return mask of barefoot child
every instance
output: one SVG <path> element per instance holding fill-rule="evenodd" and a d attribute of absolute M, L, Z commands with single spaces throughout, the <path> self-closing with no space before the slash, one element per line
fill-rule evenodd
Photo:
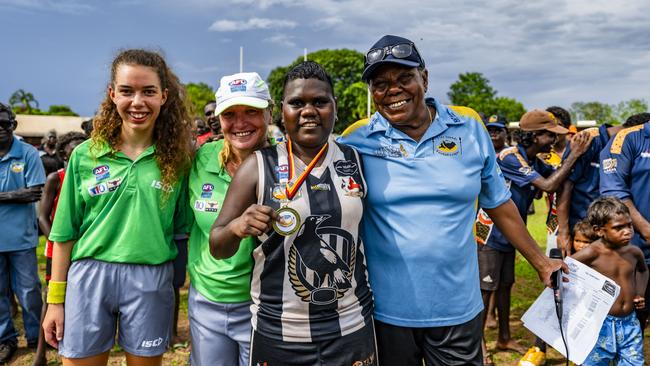
<path fill-rule="evenodd" d="M 572 256 L 574 258 L 613 280 L 621 286 L 621 292 L 605 320 L 600 332 L 598 340 L 583 365 L 609 365 L 612 360 L 615 364 L 636 365 L 644 365 L 643 345 L 640 326 L 634 312 L 635 308 L 640 309 L 645 307 L 645 300 L 643 296 L 648 279 L 648 271 L 643 254 L 639 248 L 629 244 L 634 232 L 629 210 L 619 199 L 612 197 L 600 197 L 589 206 L 587 217 L 599 239 Z"/>

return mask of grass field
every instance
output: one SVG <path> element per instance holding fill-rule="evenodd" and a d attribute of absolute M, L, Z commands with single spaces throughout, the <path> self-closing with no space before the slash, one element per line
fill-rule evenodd
<path fill-rule="evenodd" d="M 522 324 L 520 319 L 523 314 L 530 306 L 543 289 L 543 285 L 539 281 L 536 273 L 524 258 L 518 254 L 516 264 L 516 282 L 513 288 L 511 316 L 510 320 L 512 337 L 528 348 L 534 343 L 534 337 Z M 544 200 L 536 200 L 535 204 L 536 214 L 528 217 L 528 229 L 540 245 L 545 248 L 546 240 L 546 230 L 545 226 L 546 210 L 546 204 Z M 486 338 L 488 342 L 488 349 L 492 354 L 495 365 L 516 365 L 521 355 L 515 352 L 496 351 L 495 347 L 496 329 L 487 329 Z M 190 350 L 188 345 L 183 345 L 176 347 L 165 354 L 163 365 L 186 365 Z M 182 300 L 179 327 L 180 336 L 185 340 L 189 340 L 189 328 L 187 318 L 187 284 L 181 291 Z M 33 354 L 25 348 L 25 340 L 21 337 L 17 354 L 10 365 L 27 366 L 31 365 Z M 109 365 L 126 365 L 123 352 L 117 346 L 111 353 Z M 560 354 L 551 349 L 547 356 L 547 365 L 564 365 L 565 361 Z M 42 240 L 38 250 L 40 273 L 44 274 L 45 260 L 42 255 L 44 242 Z M 55 350 L 49 350 L 48 355 L 49 365 L 61 365 Z M 650 339 L 647 335 L 644 341 L 644 348 L 647 360 L 649 353 Z M 18 316 L 15 320 L 19 328 L 22 329 L 22 322 Z"/>

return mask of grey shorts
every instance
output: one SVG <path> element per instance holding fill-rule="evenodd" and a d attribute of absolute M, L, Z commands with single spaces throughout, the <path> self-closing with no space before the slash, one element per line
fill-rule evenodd
<path fill-rule="evenodd" d="M 59 355 L 68 358 L 83 358 L 97 355 L 108 351 L 113 347 L 117 330 L 119 346 L 127 352 L 137 356 L 150 357 L 162 355 L 166 351 L 171 330 L 174 296 L 172 285 L 173 267 L 171 262 L 159 265 L 141 265 L 103 262 L 89 259 L 72 262 L 68 274 L 65 307 L 64 338 L 59 345 Z"/>
<path fill-rule="evenodd" d="M 232 366 L 236 365 L 243 366 L 248 365 L 251 333 L 251 315 L 250 308 L 251 302 L 237 303 L 218 303 L 209 300 L 199 293 L 194 287 L 190 286 L 188 302 L 188 316 L 190 324 L 190 330 L 192 341 L 192 347 L 190 362 L 192 366 Z"/>
<path fill-rule="evenodd" d="M 481 290 L 488 291 L 496 291 L 499 286 L 511 286 L 515 280 L 515 261 L 516 251 L 506 252 L 500 251 L 486 245 L 478 246 L 478 256 L 480 283 Z"/>

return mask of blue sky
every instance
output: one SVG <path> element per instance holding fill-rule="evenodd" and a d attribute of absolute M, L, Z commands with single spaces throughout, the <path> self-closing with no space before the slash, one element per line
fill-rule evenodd
<path fill-rule="evenodd" d="M 305 47 L 310 51 L 326 48 L 350 48 L 364 52 L 383 34 L 395 34 L 413 39 L 426 60 L 430 79 L 429 95 L 447 102 L 446 92 L 459 73 L 472 71 L 483 72 L 500 95 L 517 98 L 529 109 L 554 105 L 568 106 L 575 101 L 597 101 L 613 103 L 632 98 L 650 99 L 650 21 L 650 2 L 646 0 L 627 0 L 611 1 L 591 0 L 522 2 L 517 0 L 463 1 L 378 0 L 373 1 L 319 0 L 188 0 L 182 1 L 160 0 L 0 0 L 0 30 L 4 45 L 0 62 L 0 101 L 6 102 L 14 91 L 21 88 L 33 93 L 43 110 L 53 104 L 66 104 L 82 115 L 93 115 L 105 92 L 110 62 L 118 49 L 136 47 L 160 49 L 183 82 L 205 82 L 215 88 L 221 76 L 239 72 L 239 47 L 244 46 L 244 71 L 258 71 L 265 78 L 273 67 L 286 65 L 302 54 Z"/>

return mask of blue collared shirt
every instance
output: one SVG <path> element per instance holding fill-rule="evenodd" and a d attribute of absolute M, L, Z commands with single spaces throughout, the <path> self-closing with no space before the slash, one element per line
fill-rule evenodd
<path fill-rule="evenodd" d="M 600 194 L 613 196 L 623 199 L 631 199 L 639 212 L 645 219 L 650 221 L 650 121 L 644 124 L 622 130 L 613 138 L 609 142 L 600 155 Z M 650 263 L 650 245 L 635 231 L 632 243 L 643 250 L 646 262 Z"/>
<path fill-rule="evenodd" d="M 574 185 L 571 194 L 571 199 L 569 209 L 569 227 L 572 228 L 579 221 L 586 217 L 588 207 L 595 199 L 599 197 L 599 185 L 600 181 L 599 172 L 600 153 L 606 145 L 609 140 L 609 135 L 607 131 L 610 125 L 604 124 L 599 127 L 586 130 L 593 138 L 589 148 L 584 154 L 579 157 L 572 170 L 568 178 Z M 567 158 L 571 151 L 570 143 L 565 150 L 563 157 L 563 162 Z"/>
<path fill-rule="evenodd" d="M 419 141 L 414 140 L 390 124 L 383 116 L 376 112 L 369 121 L 355 123 L 339 138 L 340 142 L 353 146 L 362 156 L 368 191 L 362 227 L 362 237 L 365 244 L 369 276 L 375 299 L 375 318 L 386 323 L 408 327 L 428 327 L 458 325 L 473 319 L 483 308 L 480 291 L 476 245 L 473 229 L 478 205 L 488 208 L 494 208 L 506 202 L 511 197 L 496 162 L 495 152 L 489 136 L 478 115 L 470 108 L 444 106 L 433 99 L 427 99 L 427 104 L 435 106 L 437 116 Z"/>
<path fill-rule="evenodd" d="M 7 192 L 41 185 L 45 184 L 45 173 L 40 159 L 37 150 L 27 143 L 14 139 L 11 147 L 8 153 L 0 159 L 0 192 Z M 0 252 L 14 251 L 28 249 L 36 247 L 38 243 L 38 230 L 35 203 L 1 203 L 0 208 L 0 231 L 2 235 L 0 242 Z"/>
<path fill-rule="evenodd" d="M 519 144 L 516 146 L 507 148 L 501 151 L 497 160 L 512 194 L 512 198 L 525 224 L 527 220 L 527 212 L 529 207 L 532 203 L 537 192 L 536 187 L 531 183 L 535 180 L 541 177 L 548 177 L 553 171 L 552 166 L 548 165 L 541 158 L 536 157 L 531 161 L 528 159 L 525 148 Z M 507 252 L 514 251 L 514 248 L 496 226 L 494 226 L 486 245 L 499 250 Z"/>

